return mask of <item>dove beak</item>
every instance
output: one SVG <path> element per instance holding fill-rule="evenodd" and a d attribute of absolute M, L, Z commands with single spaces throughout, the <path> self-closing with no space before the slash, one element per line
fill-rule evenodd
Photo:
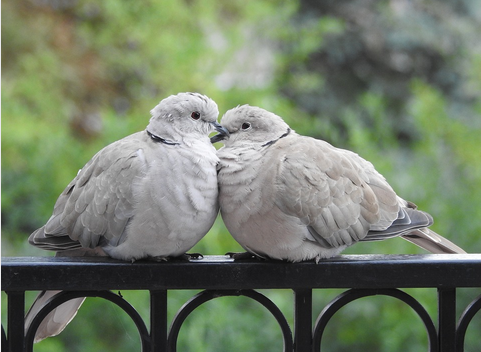
<path fill-rule="evenodd" d="M 220 132 L 212 137 L 211 138 L 211 143 L 215 143 L 221 141 L 225 139 L 228 139 L 230 134 L 228 130 L 224 127 L 220 125 L 220 124 L 216 122 L 212 122 L 211 124 L 212 124 L 217 132 Z"/>

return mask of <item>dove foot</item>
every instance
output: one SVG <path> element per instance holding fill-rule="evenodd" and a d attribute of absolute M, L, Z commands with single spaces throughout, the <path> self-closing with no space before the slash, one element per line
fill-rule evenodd
<path fill-rule="evenodd" d="M 203 255 L 200 253 L 185 253 L 181 255 L 176 257 L 172 257 L 171 259 L 173 260 L 186 261 L 195 260 L 199 260 L 203 258 Z"/>
<path fill-rule="evenodd" d="M 204 256 L 200 253 L 185 253 L 183 256 L 187 257 L 188 261 L 189 259 L 194 260 L 199 260 L 204 258 Z"/>
<path fill-rule="evenodd" d="M 179 261 L 199 260 L 203 258 L 203 256 L 201 253 L 186 253 L 179 256 L 157 256 L 149 257 L 138 260 L 136 261 L 150 261 L 158 262 Z M 132 260 L 133 263 L 136 260 Z"/>
<path fill-rule="evenodd" d="M 170 260 L 170 258 L 166 256 L 150 256 L 152 257 L 147 257 L 135 260 L 136 259 L 132 259 L 132 263 L 140 261 L 144 261 L 151 262 L 149 261 L 156 262 L 166 262 Z"/>
<path fill-rule="evenodd" d="M 229 252 L 225 254 L 235 260 L 245 260 L 254 259 L 263 260 L 266 258 L 263 258 L 248 252 L 239 252 L 241 253 L 233 252 Z"/>

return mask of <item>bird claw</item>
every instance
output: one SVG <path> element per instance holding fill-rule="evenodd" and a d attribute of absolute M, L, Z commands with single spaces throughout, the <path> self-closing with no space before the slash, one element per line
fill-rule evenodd
<path fill-rule="evenodd" d="M 204 256 L 200 253 L 186 253 L 182 256 L 186 257 L 187 260 L 199 260 L 204 258 Z"/>
<path fill-rule="evenodd" d="M 183 254 L 175 257 L 157 256 L 145 258 L 145 260 L 149 261 L 160 262 L 177 261 L 175 260 L 182 261 L 199 260 L 203 258 L 203 255 L 200 253 L 185 253 Z"/>
<path fill-rule="evenodd" d="M 161 256 L 155 256 L 146 258 L 144 259 L 148 261 L 159 262 L 165 262 L 169 261 L 169 257 Z M 132 262 L 134 262 L 133 260 Z"/>
<path fill-rule="evenodd" d="M 251 253 L 247 252 L 239 252 L 241 253 L 235 252 L 230 252 L 226 253 L 226 255 L 235 260 L 242 260 L 255 259 L 262 260 L 265 258 L 262 258 Z"/>

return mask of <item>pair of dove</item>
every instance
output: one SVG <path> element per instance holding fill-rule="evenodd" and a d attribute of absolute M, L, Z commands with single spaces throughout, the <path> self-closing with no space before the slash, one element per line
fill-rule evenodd
<path fill-rule="evenodd" d="M 105 147 L 86 164 L 58 198 L 52 215 L 46 224 L 31 235 L 28 241 L 35 246 L 54 251 L 61 256 L 102 255 L 129 261 L 149 258 L 159 260 L 185 255 L 211 228 L 219 211 L 228 230 L 247 252 L 258 257 L 285 260 L 293 262 L 333 257 L 349 246 L 359 241 L 371 241 L 400 236 L 434 253 L 465 253 L 462 249 L 427 228 L 434 222 L 430 215 L 416 209 L 415 205 L 398 197 L 382 175 L 377 172 L 371 163 L 352 152 L 334 147 L 326 142 L 297 134 L 278 116 L 261 108 L 243 105 L 226 112 L 219 125 L 217 105 L 213 100 L 197 93 L 181 93 L 162 100 L 151 112 L 152 116 L 146 130 L 128 136 Z M 35 342 L 60 333 L 76 313 L 84 299 L 80 298 L 61 305 L 46 317 L 37 331 Z M 26 330 L 35 315 L 57 291 L 43 291 L 26 316 Z M 223 141 L 224 146 L 216 152 L 212 143 Z M 215 131 L 220 132 L 209 140 L 209 134 Z"/>

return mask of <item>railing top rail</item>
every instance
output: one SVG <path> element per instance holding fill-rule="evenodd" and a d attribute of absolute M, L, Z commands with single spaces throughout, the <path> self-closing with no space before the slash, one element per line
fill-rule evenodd
<path fill-rule="evenodd" d="M 427 287 L 481 287 L 481 254 L 459 254 L 442 255 L 427 254 L 423 255 L 344 255 L 315 264 L 314 262 L 290 263 L 278 261 L 268 261 L 250 260 L 235 262 L 226 256 L 206 256 L 200 260 L 160 262 L 139 261 L 131 263 L 100 257 L 2 257 L 1 279 L 2 291 L 47 290 L 120 290 L 201 289 L 262 289 L 269 288 L 288 289 L 311 288 L 379 288 L 396 287 L 400 288 Z"/>

